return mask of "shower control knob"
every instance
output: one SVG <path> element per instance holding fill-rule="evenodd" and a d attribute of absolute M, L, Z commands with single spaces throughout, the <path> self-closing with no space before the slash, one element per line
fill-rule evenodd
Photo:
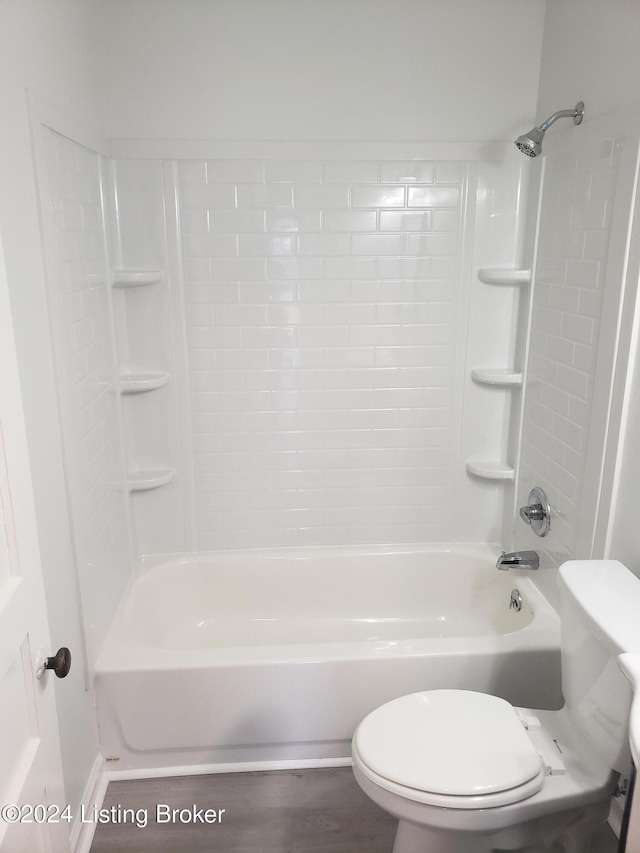
<path fill-rule="evenodd" d="M 530 506 L 525 506 L 520 508 L 520 515 L 522 519 L 526 521 L 526 523 L 530 524 L 534 521 L 539 521 L 543 519 L 544 515 L 544 511 L 542 507 L 538 505 L 532 505 Z"/>
<path fill-rule="evenodd" d="M 520 508 L 519 512 L 522 520 L 530 526 L 535 534 L 541 537 L 546 536 L 550 528 L 550 508 L 547 497 L 541 488 L 535 487 L 529 494 L 528 500 L 529 504 Z"/>
<path fill-rule="evenodd" d="M 44 669 L 54 670 L 55 675 L 59 678 L 63 678 L 67 676 L 70 670 L 71 664 L 71 654 L 69 649 L 65 647 L 61 647 L 54 656 L 45 658 L 44 663 Z"/>

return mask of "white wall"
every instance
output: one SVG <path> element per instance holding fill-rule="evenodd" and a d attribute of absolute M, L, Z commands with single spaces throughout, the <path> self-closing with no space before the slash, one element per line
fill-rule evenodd
<path fill-rule="evenodd" d="M 553 0 L 548 3 L 545 21 L 538 105 L 538 117 L 540 121 L 556 110 L 570 108 L 580 99 L 586 103 L 585 121 L 639 103 L 638 76 L 640 69 L 640 57 L 638 53 L 638 34 L 640 30 L 640 7 L 635 0 L 582 0 Z"/>
<path fill-rule="evenodd" d="M 543 0 L 384 0 L 205 0 L 114 0 L 101 4 L 102 61 L 104 70 L 106 118 L 112 138 L 410 140 L 502 140 L 514 138 L 516 129 L 532 122 L 536 98 L 544 7 Z"/>
<path fill-rule="evenodd" d="M 52 365 L 37 203 L 25 86 L 93 126 L 101 127 L 99 76 L 91 58 L 96 54 L 93 39 L 94 4 L 83 0 L 59 0 L 52 4 L 36 0 L 6 0 L 0 6 L 0 98 L 2 105 L 0 144 L 0 218 L 15 329 L 45 585 L 54 652 L 60 644 L 69 646 L 76 657 L 70 677 L 56 684 L 66 794 L 75 811 L 98 752 L 90 696 L 85 692 L 82 646 L 65 489 L 55 385 Z"/>

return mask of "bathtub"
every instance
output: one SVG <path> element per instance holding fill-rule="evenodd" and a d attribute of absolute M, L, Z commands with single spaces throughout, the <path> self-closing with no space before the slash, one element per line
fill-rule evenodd
<path fill-rule="evenodd" d="M 241 762 L 306 761 L 347 757 L 355 725 L 373 708 L 397 696 L 429 688 L 457 687 L 492 692 L 518 705 L 551 708 L 560 706 L 559 617 L 524 573 L 495 570 L 496 551 L 485 547 L 432 547 L 318 549 L 254 552 L 231 552 L 144 558 L 133 578 L 96 665 L 96 693 L 103 753 L 114 770 L 135 771 L 163 768 L 167 772 Z M 523 603 L 519 612 L 508 607 L 513 589 L 518 589 Z"/>

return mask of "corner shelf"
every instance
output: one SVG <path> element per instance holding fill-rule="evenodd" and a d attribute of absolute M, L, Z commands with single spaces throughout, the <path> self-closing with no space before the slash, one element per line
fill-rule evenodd
<path fill-rule="evenodd" d="M 167 469 L 136 469 L 128 473 L 128 487 L 130 492 L 146 491 L 158 488 L 171 482 L 175 477 L 176 472 L 174 468 Z"/>
<path fill-rule="evenodd" d="M 513 481 L 515 477 L 515 472 L 513 467 L 503 462 L 496 460 L 468 460 L 466 463 L 466 469 L 468 474 L 483 479 L 495 481 Z"/>
<path fill-rule="evenodd" d="M 148 372 L 143 373 L 125 372 L 120 376 L 120 389 L 122 394 L 126 395 L 142 393 L 157 389 L 166 385 L 170 377 L 170 373 Z"/>
<path fill-rule="evenodd" d="M 529 284 L 531 280 L 531 270 L 520 268 L 478 268 L 477 273 L 479 280 L 486 284 L 497 285 L 515 286 Z"/>
<path fill-rule="evenodd" d="M 471 371 L 471 377 L 473 381 L 479 384 L 492 386 L 511 387 L 517 387 L 522 385 L 523 378 L 522 373 L 506 368 L 473 368 Z"/>
<path fill-rule="evenodd" d="M 157 269 L 135 268 L 114 269 L 112 276 L 112 284 L 114 288 L 129 288 L 150 285 L 161 282 L 165 273 L 161 270 Z"/>

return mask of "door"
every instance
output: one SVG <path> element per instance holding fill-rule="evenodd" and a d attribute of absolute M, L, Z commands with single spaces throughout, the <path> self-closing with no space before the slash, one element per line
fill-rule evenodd
<path fill-rule="evenodd" d="M 50 646 L 29 465 L 3 252 L 0 241 L 0 853 L 68 853 L 70 827 L 73 817 L 65 808 L 53 680 L 54 674 L 47 670 L 39 680 L 36 674 L 40 658 L 54 654 Z"/>

